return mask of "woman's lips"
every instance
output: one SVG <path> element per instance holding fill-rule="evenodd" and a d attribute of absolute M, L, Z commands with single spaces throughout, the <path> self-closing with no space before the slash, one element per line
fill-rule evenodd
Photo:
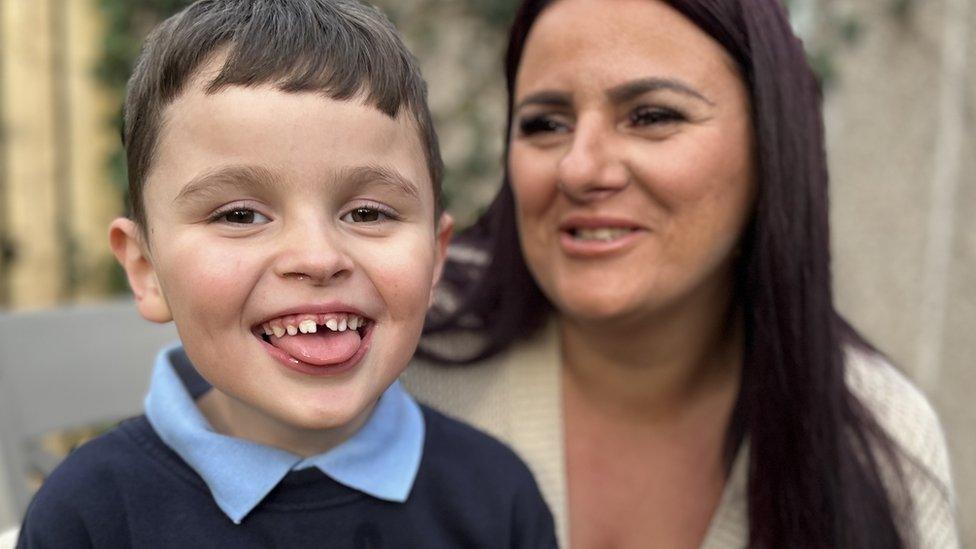
<path fill-rule="evenodd" d="M 628 216 L 622 215 L 587 213 L 573 213 L 563 217 L 558 226 L 560 248 L 569 256 L 579 258 L 595 258 L 621 252 L 629 248 L 641 237 L 647 233 L 646 228 Z"/>
<path fill-rule="evenodd" d="M 646 230 L 630 227 L 618 227 L 599 227 L 571 228 L 560 230 L 560 236 L 559 241 L 561 249 L 569 256 L 583 258 L 595 258 L 621 252 L 633 246 L 637 240 L 646 234 Z"/>

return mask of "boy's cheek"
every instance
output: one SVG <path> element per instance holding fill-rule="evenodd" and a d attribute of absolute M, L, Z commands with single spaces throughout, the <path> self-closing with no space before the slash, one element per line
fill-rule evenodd
<path fill-rule="evenodd" d="M 205 314 L 201 318 L 220 317 L 226 308 L 226 304 L 242 302 L 247 293 L 243 279 L 245 275 L 229 269 L 204 269 L 190 272 L 171 272 L 165 287 L 165 299 L 177 308 L 194 311 L 198 314 Z"/>
<path fill-rule="evenodd" d="M 426 311 L 429 299 L 429 295 L 437 273 L 437 253 L 431 243 L 427 242 L 422 244 L 418 243 L 411 246 L 385 246 L 370 254 L 363 256 L 359 262 L 374 286 L 391 307 L 391 315 L 399 318 L 417 314 L 417 310 Z M 397 249 L 398 253 L 390 254 L 389 249 Z M 400 306 L 393 308 L 394 302 Z"/>
<path fill-rule="evenodd" d="M 219 316 L 221 302 L 235 302 L 228 298 L 239 297 L 247 293 L 249 272 L 245 260 L 238 254 L 203 254 L 199 252 L 179 253 L 171 250 L 156 267 L 162 279 L 164 298 L 178 308 L 192 310 L 200 309 L 206 311 L 207 316 Z"/>

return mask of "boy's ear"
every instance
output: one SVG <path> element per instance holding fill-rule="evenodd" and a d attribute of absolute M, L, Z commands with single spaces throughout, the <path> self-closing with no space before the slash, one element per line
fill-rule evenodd
<path fill-rule="evenodd" d="M 433 289 L 438 282 L 442 274 L 446 258 L 448 248 L 454 229 L 454 220 L 447 212 L 441 214 L 436 227 L 436 248 L 434 276 L 432 281 L 431 302 L 433 299 Z"/>
<path fill-rule="evenodd" d="M 109 238 L 111 247 L 115 256 L 125 271 L 139 311 L 144 318 L 153 322 L 164 323 L 173 319 L 162 292 L 150 257 L 138 226 L 129 218 L 118 218 L 111 223 Z"/>

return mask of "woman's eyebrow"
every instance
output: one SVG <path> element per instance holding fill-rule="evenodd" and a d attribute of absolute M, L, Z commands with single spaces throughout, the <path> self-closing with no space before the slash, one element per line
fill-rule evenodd
<path fill-rule="evenodd" d="M 702 101 L 710 105 L 714 105 L 714 103 L 691 86 L 675 79 L 655 77 L 649 77 L 631 81 L 612 87 L 605 92 L 607 96 L 613 103 L 623 103 L 636 98 L 646 93 L 662 90 L 673 91 Z"/>
<path fill-rule="evenodd" d="M 546 90 L 533 93 L 522 99 L 516 106 L 515 111 L 517 111 L 528 105 L 536 105 L 560 107 L 565 107 L 570 106 L 572 102 L 569 94 L 559 91 Z"/>
<path fill-rule="evenodd" d="M 644 94 L 661 90 L 668 90 L 682 94 L 704 102 L 710 105 L 715 105 L 712 101 L 691 86 L 677 79 L 654 77 L 648 77 L 627 82 L 610 88 L 605 92 L 607 97 L 614 103 L 624 103 Z M 567 107 L 572 105 L 570 94 L 560 91 L 544 90 L 529 95 L 522 99 L 517 105 L 515 110 L 517 111 L 528 105 L 536 105 L 560 107 Z"/>
<path fill-rule="evenodd" d="M 274 174 L 269 170 L 260 166 L 238 165 L 227 165 L 206 171 L 196 176 L 186 185 L 182 189 L 174 199 L 174 203 L 192 201 L 202 197 L 206 197 L 227 187 L 250 189 L 275 185 L 276 181 Z"/>

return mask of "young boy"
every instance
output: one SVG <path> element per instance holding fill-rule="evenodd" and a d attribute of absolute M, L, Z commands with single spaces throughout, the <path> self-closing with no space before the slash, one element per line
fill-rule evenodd
<path fill-rule="evenodd" d="M 415 350 L 451 231 L 451 219 L 438 208 L 441 164 L 420 70 L 388 21 L 374 9 L 349 0 L 201 0 L 161 24 L 147 41 L 127 90 L 123 138 L 128 160 L 132 216 L 111 223 L 111 247 L 125 269 L 141 315 L 154 322 L 175 321 L 182 343 L 158 356 L 144 414 L 76 450 L 47 480 L 28 510 L 18 545 L 22 547 L 507 547 L 555 547 L 552 519 L 528 470 L 508 449 L 482 434 L 415 403 L 395 381 Z"/>

